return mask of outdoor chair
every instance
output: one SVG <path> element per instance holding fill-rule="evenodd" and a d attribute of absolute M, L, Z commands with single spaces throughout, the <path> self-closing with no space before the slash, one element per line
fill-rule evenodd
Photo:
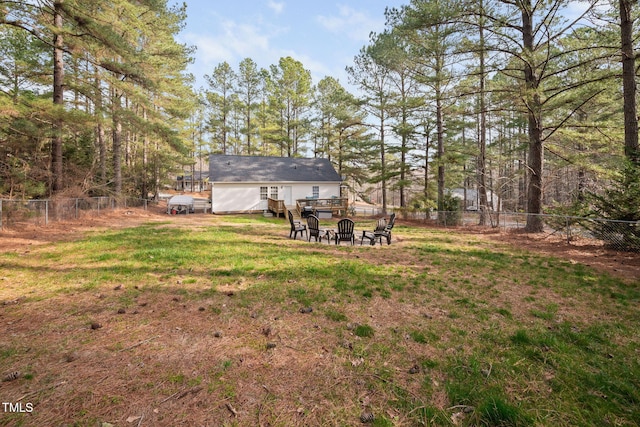
<path fill-rule="evenodd" d="M 294 220 L 293 215 L 290 210 L 289 212 L 288 210 L 288 216 L 291 228 L 290 234 L 290 238 L 293 236 L 294 239 L 296 239 L 298 233 L 303 234 L 303 233 L 307 233 L 307 226 L 303 224 L 299 221 L 298 220 Z"/>
<path fill-rule="evenodd" d="M 352 245 L 355 243 L 354 228 L 354 222 L 348 218 L 344 218 L 338 222 L 338 228 L 336 232 L 334 237 L 336 245 L 343 241 L 350 241 Z"/>
<path fill-rule="evenodd" d="M 391 233 L 395 223 L 396 214 L 394 212 L 390 217 L 389 221 L 386 225 L 384 229 L 376 233 L 377 236 L 378 234 L 381 238 L 383 237 L 387 238 L 386 239 L 389 246 L 391 242 Z"/>
<path fill-rule="evenodd" d="M 313 215 L 309 215 L 307 218 L 308 236 L 308 241 L 310 241 L 311 237 L 315 237 L 317 243 L 319 241 L 322 242 L 323 235 L 326 235 L 326 230 L 319 227 L 319 220 L 317 216 Z"/>
<path fill-rule="evenodd" d="M 382 232 L 384 232 L 386 225 L 386 221 L 383 217 L 377 221 L 377 224 L 373 232 L 364 230 L 361 240 L 361 246 L 363 243 L 364 239 L 368 239 L 371 246 L 375 245 L 377 239 L 382 246 Z"/>

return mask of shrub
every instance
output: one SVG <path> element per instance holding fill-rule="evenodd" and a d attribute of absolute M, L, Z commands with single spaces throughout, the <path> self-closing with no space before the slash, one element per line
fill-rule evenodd
<path fill-rule="evenodd" d="M 438 220 L 439 223 L 446 226 L 457 225 L 462 225 L 462 200 L 449 194 L 445 194 L 443 201 L 443 208 L 444 212 L 439 213 Z"/>
<path fill-rule="evenodd" d="M 585 224 L 593 233 L 596 237 L 606 242 L 608 246 L 612 246 L 618 249 L 633 251 L 640 251 L 640 167 L 630 162 L 626 162 L 619 173 L 615 177 L 610 188 L 602 195 L 590 193 L 592 212 L 591 216 L 619 222 L 596 221 Z"/>

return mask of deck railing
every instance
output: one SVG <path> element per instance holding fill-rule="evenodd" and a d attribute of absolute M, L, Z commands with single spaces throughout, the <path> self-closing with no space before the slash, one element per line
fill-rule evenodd
<path fill-rule="evenodd" d="M 278 217 L 279 217 L 281 213 L 283 216 L 286 216 L 286 211 L 287 211 L 284 200 L 278 200 L 270 198 L 268 198 L 268 210 L 272 212 Z"/>
<path fill-rule="evenodd" d="M 342 215 L 346 214 L 348 207 L 348 198 L 318 198 L 296 199 L 296 207 L 299 215 L 303 211 L 304 207 L 309 206 L 313 207 L 315 210 L 326 211 L 330 210 L 332 214 Z"/>

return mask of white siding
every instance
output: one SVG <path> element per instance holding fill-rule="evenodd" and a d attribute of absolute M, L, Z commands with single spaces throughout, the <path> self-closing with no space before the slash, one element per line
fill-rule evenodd
<path fill-rule="evenodd" d="M 292 198 L 294 204 L 296 199 L 303 199 L 313 195 L 312 188 L 315 185 L 320 187 L 319 198 L 330 198 L 340 196 L 340 183 L 320 183 L 316 182 L 300 183 L 286 183 L 212 183 L 212 213 L 248 212 L 261 211 L 267 209 L 266 203 L 261 202 L 260 197 L 260 186 L 266 186 L 270 188 L 272 186 L 277 186 L 280 200 L 284 198 L 283 186 L 292 186 Z"/>

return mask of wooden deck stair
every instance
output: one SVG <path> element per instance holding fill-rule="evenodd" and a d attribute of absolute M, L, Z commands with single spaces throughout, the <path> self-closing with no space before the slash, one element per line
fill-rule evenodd
<path fill-rule="evenodd" d="M 292 214 L 294 219 L 297 220 L 301 220 L 300 214 L 299 214 L 295 205 L 288 205 L 290 206 L 286 206 L 286 209 L 290 211 Z"/>

